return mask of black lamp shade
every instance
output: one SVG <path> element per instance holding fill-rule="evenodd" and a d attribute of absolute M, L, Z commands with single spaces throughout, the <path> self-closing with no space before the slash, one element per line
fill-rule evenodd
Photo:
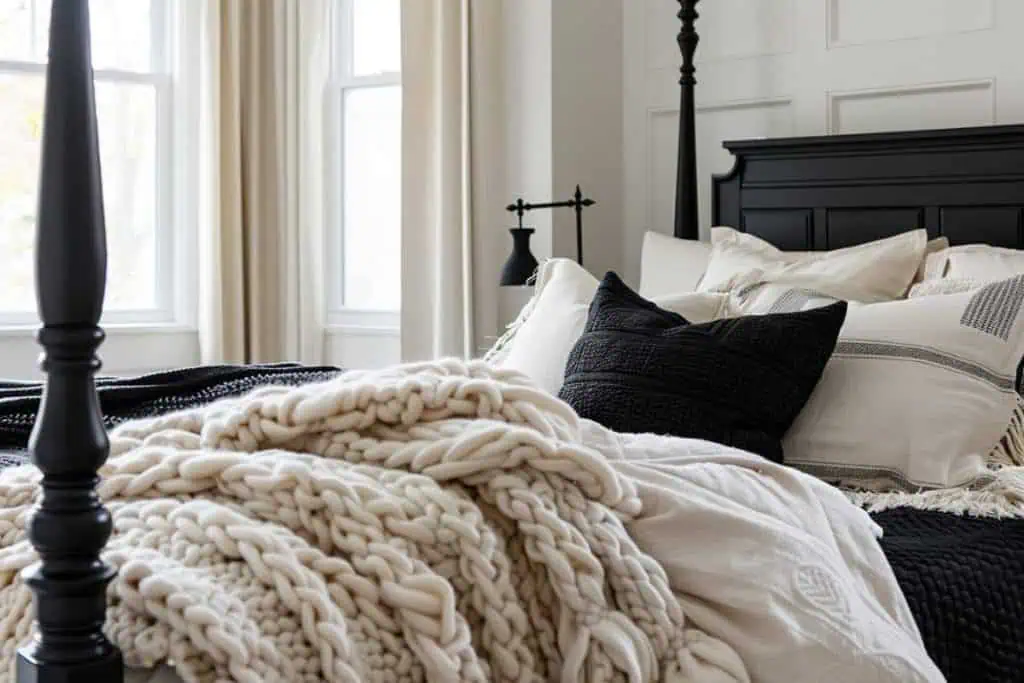
<path fill-rule="evenodd" d="M 534 228 L 511 228 L 509 231 L 513 239 L 513 250 L 502 268 L 500 286 L 525 286 L 534 274 L 539 264 L 530 250 L 530 236 L 534 233 Z"/>

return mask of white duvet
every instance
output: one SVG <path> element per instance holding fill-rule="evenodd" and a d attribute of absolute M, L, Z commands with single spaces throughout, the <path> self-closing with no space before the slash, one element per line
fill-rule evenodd
<path fill-rule="evenodd" d="M 662 564 L 687 617 L 704 633 L 729 645 L 741 657 L 750 681 L 789 683 L 889 683 L 933 682 L 946 680 L 928 656 L 909 608 L 877 540 L 882 529 L 838 490 L 814 478 L 739 450 L 704 441 L 651 435 L 617 435 L 591 422 L 583 423 L 587 441 L 614 461 L 616 469 L 636 482 L 643 502 L 643 513 L 628 528 L 639 546 Z"/>

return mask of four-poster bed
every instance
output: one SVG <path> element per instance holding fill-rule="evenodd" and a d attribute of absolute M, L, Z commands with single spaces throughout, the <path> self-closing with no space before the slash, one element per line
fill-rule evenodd
<path fill-rule="evenodd" d="M 107 588 L 115 572 L 99 559 L 112 530 L 111 518 L 96 496 L 97 471 L 107 457 L 108 445 L 93 378 L 99 366 L 96 353 L 104 335 L 99 326 L 105 278 L 104 228 L 86 0 L 55 0 L 51 18 L 36 263 L 46 389 L 29 448 L 44 477 L 42 501 L 30 524 L 30 538 L 42 561 L 24 576 L 34 592 L 39 635 L 18 652 L 18 682 L 121 681 L 124 677 L 120 653 L 103 635 Z M 860 243 L 918 227 L 927 228 L 930 236 L 945 235 L 954 243 L 977 241 L 1020 249 L 1024 243 L 1024 126 L 726 143 L 737 159 L 733 171 L 714 180 L 713 222 L 753 233 L 785 249 L 828 249 Z M 698 45 L 696 0 L 679 0 L 682 26 L 678 40 L 682 57 L 675 237 L 698 238 L 694 55 Z"/>

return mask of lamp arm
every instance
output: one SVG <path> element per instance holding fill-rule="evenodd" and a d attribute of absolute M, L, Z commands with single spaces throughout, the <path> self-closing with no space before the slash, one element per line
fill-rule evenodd
<path fill-rule="evenodd" d="M 583 266 L 582 223 L 582 209 L 597 204 L 592 198 L 584 198 L 580 186 L 577 185 L 572 200 L 537 203 L 524 202 L 520 196 L 515 202 L 506 206 L 506 211 L 517 213 L 520 230 L 523 226 L 523 218 L 525 213 L 536 209 L 567 208 L 573 208 L 576 215 L 577 261 L 579 265 Z"/>

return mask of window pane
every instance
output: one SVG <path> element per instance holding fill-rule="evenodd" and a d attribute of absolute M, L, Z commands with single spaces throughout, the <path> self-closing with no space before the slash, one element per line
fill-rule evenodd
<path fill-rule="evenodd" d="M 34 76 L 0 76 L 0 159 L 5 160 L 0 166 L 0 253 L 2 260 L 0 271 L 0 312 L 27 312 L 35 310 L 33 251 L 40 134 L 43 78 Z"/>
<path fill-rule="evenodd" d="M 401 89 L 397 86 L 352 89 L 346 91 L 344 121 L 344 268 L 344 306 L 366 310 L 398 310 L 400 306 L 400 250 L 401 132 Z"/>
<path fill-rule="evenodd" d="M 99 82 L 96 88 L 108 249 L 107 310 L 156 308 L 156 231 L 155 92 L 153 86 Z M 0 75 L 0 159 L 5 160 L 0 166 L 0 253 L 4 262 L 0 272 L 0 313 L 33 313 L 35 309 L 33 249 L 36 213 L 44 79 L 41 75 Z"/>
<path fill-rule="evenodd" d="M 0 60 L 22 60 L 31 58 L 32 15 L 31 10 L 31 0 L 0 0 Z"/>
<path fill-rule="evenodd" d="M 89 0 L 93 68 L 141 72 L 147 72 L 152 69 L 151 50 L 151 16 L 153 0 Z M 20 0 L 29 4 L 35 2 L 33 39 L 35 48 L 33 58 L 38 61 L 46 61 L 50 15 L 50 0 Z"/>
<path fill-rule="evenodd" d="M 399 0 L 352 0 L 353 4 L 353 74 L 359 76 L 387 72 L 400 72 L 401 49 Z"/>
<path fill-rule="evenodd" d="M 105 304 L 107 310 L 135 310 L 156 308 L 157 245 L 156 217 L 157 164 L 156 159 L 156 91 L 151 85 L 99 82 L 96 91 L 108 250 L 108 280 Z"/>

